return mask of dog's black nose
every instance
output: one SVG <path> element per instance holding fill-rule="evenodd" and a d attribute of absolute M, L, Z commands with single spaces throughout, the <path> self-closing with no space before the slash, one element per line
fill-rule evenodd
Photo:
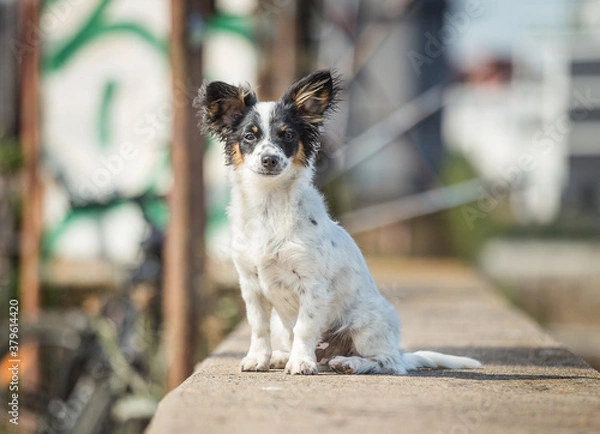
<path fill-rule="evenodd" d="M 278 157 L 274 155 L 267 155 L 262 157 L 262 163 L 263 167 L 267 169 L 272 169 L 274 168 L 278 165 L 279 161 L 279 157 Z"/>

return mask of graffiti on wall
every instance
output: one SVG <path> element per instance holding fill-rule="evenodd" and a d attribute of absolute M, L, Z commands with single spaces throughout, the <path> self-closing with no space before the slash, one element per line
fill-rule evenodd
<path fill-rule="evenodd" d="M 41 72 L 42 143 L 46 193 L 44 215 L 46 230 L 44 245 L 49 256 L 81 260 L 102 257 L 118 263 L 128 263 L 136 258 L 140 239 L 144 237 L 145 223 L 140 205 L 128 199 L 142 196 L 155 218 L 164 221 L 164 207 L 160 198 L 168 188 L 170 180 L 169 147 L 172 109 L 171 74 L 169 59 L 170 4 L 169 0 L 46 0 L 40 22 L 43 38 Z"/>

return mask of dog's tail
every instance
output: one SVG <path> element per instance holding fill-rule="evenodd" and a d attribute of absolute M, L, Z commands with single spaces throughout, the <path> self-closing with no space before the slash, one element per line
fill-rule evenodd
<path fill-rule="evenodd" d="M 405 353 L 402 355 L 404 364 L 407 370 L 416 370 L 420 368 L 436 368 L 459 369 L 474 369 L 482 366 L 480 362 L 472 358 L 459 356 L 448 355 L 431 351 L 419 351 L 412 353 Z"/>

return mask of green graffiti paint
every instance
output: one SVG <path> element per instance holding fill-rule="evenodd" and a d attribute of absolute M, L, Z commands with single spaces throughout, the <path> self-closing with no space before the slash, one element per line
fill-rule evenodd
<path fill-rule="evenodd" d="M 111 5 L 129 0 L 91 0 L 93 10 L 69 37 L 54 44 L 45 43 L 42 47 L 41 73 L 44 78 L 54 74 L 59 75 L 65 72 L 73 60 L 85 52 L 93 43 L 118 44 L 125 39 L 149 47 L 160 62 L 169 63 L 169 36 L 157 33 L 134 18 L 118 18 L 109 12 Z M 90 108 L 95 116 L 90 139 L 98 144 L 101 150 L 108 150 L 117 139 L 114 128 L 116 104 L 122 97 L 126 82 L 121 81 L 117 70 L 114 76 L 107 77 L 101 87 L 87 89 L 91 92 L 100 92 L 99 106 Z M 71 227 L 82 219 L 94 222 L 100 234 L 104 218 L 107 212 L 130 202 L 127 198 L 117 198 L 106 203 L 91 203 L 87 205 L 78 205 L 71 209 L 61 222 L 46 230 L 42 246 L 44 255 L 48 256 L 56 252 L 57 244 Z M 151 220 L 164 229 L 168 220 L 168 208 L 162 197 L 157 193 L 160 182 L 169 171 L 170 155 L 166 149 L 165 154 L 151 170 L 147 194 L 157 196 L 147 200 L 142 205 Z M 44 0 L 43 5 L 47 13 L 52 13 L 46 8 L 68 6 L 69 0 Z M 95 198 L 81 198 L 93 201 Z"/>
<path fill-rule="evenodd" d="M 83 48 L 92 41 L 100 37 L 113 36 L 117 33 L 126 34 L 137 37 L 141 39 L 167 58 L 169 51 L 167 41 L 159 39 L 152 33 L 143 27 L 135 23 L 125 22 L 108 23 L 104 12 L 113 0 L 102 0 L 96 9 L 82 26 L 75 36 L 67 41 L 60 47 L 53 52 L 49 53 L 43 57 L 42 63 L 42 67 L 45 72 L 52 72 L 60 69 L 78 53 Z"/>
<path fill-rule="evenodd" d="M 111 116 L 111 110 L 113 106 L 115 93 L 117 86 L 117 82 L 113 80 L 106 82 L 103 93 L 100 108 L 98 120 L 98 137 L 101 148 L 106 149 L 110 146 L 112 141 L 110 124 Z"/>

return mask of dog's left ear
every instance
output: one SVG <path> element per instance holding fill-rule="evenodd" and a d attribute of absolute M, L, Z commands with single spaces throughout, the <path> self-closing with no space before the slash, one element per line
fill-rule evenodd
<path fill-rule="evenodd" d="M 337 102 L 337 98 L 340 88 L 340 80 L 337 75 L 328 70 L 319 70 L 295 82 L 285 93 L 282 98 L 282 102 L 285 106 L 293 108 L 308 122 L 315 126 L 321 126 L 327 114 L 334 109 Z"/>
<path fill-rule="evenodd" d="M 193 102 L 193 106 L 199 110 L 199 114 L 201 121 L 200 127 L 204 132 L 216 136 L 226 142 L 228 136 L 236 126 L 248 109 L 257 103 L 257 98 L 255 93 L 247 86 L 235 86 L 219 81 L 209 83 L 204 83 L 199 90 L 198 95 Z"/>

